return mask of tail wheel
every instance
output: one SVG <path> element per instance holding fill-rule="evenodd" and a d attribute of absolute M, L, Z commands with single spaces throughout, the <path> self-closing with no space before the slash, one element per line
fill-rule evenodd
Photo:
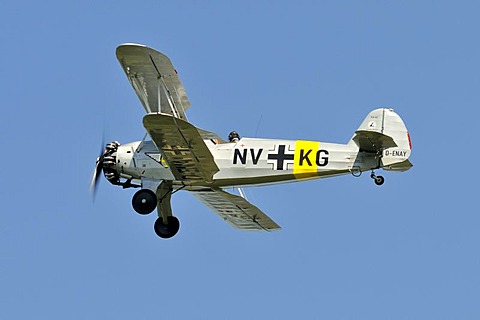
<path fill-rule="evenodd" d="M 132 199 L 132 205 L 135 211 L 140 214 L 145 215 L 151 213 L 157 206 L 157 198 L 154 192 L 150 190 L 147 189 L 143 189 L 136 192 Z"/>
<path fill-rule="evenodd" d="M 374 179 L 375 184 L 380 186 L 381 185 L 385 182 L 385 180 L 383 176 L 376 176 Z"/>
<path fill-rule="evenodd" d="M 180 223 L 178 219 L 174 216 L 168 216 L 167 219 L 167 224 L 165 224 L 162 217 L 159 217 L 156 221 L 154 225 L 154 229 L 156 234 L 160 237 L 165 239 L 170 238 L 176 235 L 179 229 L 180 225 Z"/>

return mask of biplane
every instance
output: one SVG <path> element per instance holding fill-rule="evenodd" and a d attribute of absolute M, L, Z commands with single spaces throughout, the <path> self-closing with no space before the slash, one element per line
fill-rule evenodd
<path fill-rule="evenodd" d="M 143 140 L 124 144 L 112 142 L 105 146 L 97 159 L 90 187 L 94 194 L 102 172 L 111 184 L 125 188 L 139 188 L 132 198 L 133 210 L 142 215 L 147 215 L 157 209 L 158 217 L 154 224 L 155 233 L 162 238 L 171 238 L 179 231 L 180 221 L 172 214 L 171 203 L 172 195 L 181 190 L 188 191 L 235 228 L 246 230 L 277 230 L 281 227 L 258 208 L 246 199 L 242 187 L 308 180 L 350 174 L 358 177 L 363 172 L 371 172 L 370 176 L 377 185 L 384 184 L 384 177 L 375 174 L 375 170 L 405 171 L 412 167 L 409 158 L 411 151 L 410 137 L 404 122 L 393 109 L 381 108 L 371 111 L 346 144 L 299 140 L 264 139 L 242 137 L 234 130 L 225 141 L 215 133 L 201 129 L 189 122 L 186 115 L 190 102 L 176 70 L 167 56 L 147 46 L 136 44 L 124 44 L 117 47 L 116 54 L 119 62 L 147 114 L 143 118 L 143 125 L 147 132 Z M 227 188 L 238 188 L 239 195 L 227 192 Z"/>

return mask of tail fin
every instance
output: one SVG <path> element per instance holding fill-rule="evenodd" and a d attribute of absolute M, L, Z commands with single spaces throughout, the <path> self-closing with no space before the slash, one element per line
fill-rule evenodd
<path fill-rule="evenodd" d="M 408 159 L 411 153 L 411 142 L 409 134 L 403 121 L 397 113 L 392 109 L 381 108 L 370 112 L 356 132 L 352 140 L 357 145 L 361 151 L 369 153 L 381 154 L 381 167 L 386 170 L 399 171 L 405 171 L 413 167 Z"/>

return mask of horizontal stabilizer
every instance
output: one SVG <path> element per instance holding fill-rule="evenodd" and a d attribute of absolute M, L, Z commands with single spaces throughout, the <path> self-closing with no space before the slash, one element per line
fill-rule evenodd
<path fill-rule="evenodd" d="M 397 147 L 397 145 L 392 137 L 375 131 L 359 130 L 355 132 L 355 136 L 351 139 L 359 146 L 360 151 L 371 152 L 377 152 L 381 150 L 393 147 Z"/>
<path fill-rule="evenodd" d="M 413 165 L 408 159 L 407 160 L 389 165 L 384 165 L 381 167 L 385 170 L 392 171 L 396 171 L 401 172 L 409 170 Z"/>

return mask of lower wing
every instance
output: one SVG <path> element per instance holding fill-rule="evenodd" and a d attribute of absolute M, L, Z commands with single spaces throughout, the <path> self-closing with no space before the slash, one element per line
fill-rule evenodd
<path fill-rule="evenodd" d="M 263 230 L 268 231 L 281 229 L 281 227 L 259 209 L 245 199 L 243 197 L 231 194 L 220 189 L 207 189 L 209 190 L 193 191 L 191 193 L 216 213 L 224 220 L 236 228 L 246 230 Z"/>

